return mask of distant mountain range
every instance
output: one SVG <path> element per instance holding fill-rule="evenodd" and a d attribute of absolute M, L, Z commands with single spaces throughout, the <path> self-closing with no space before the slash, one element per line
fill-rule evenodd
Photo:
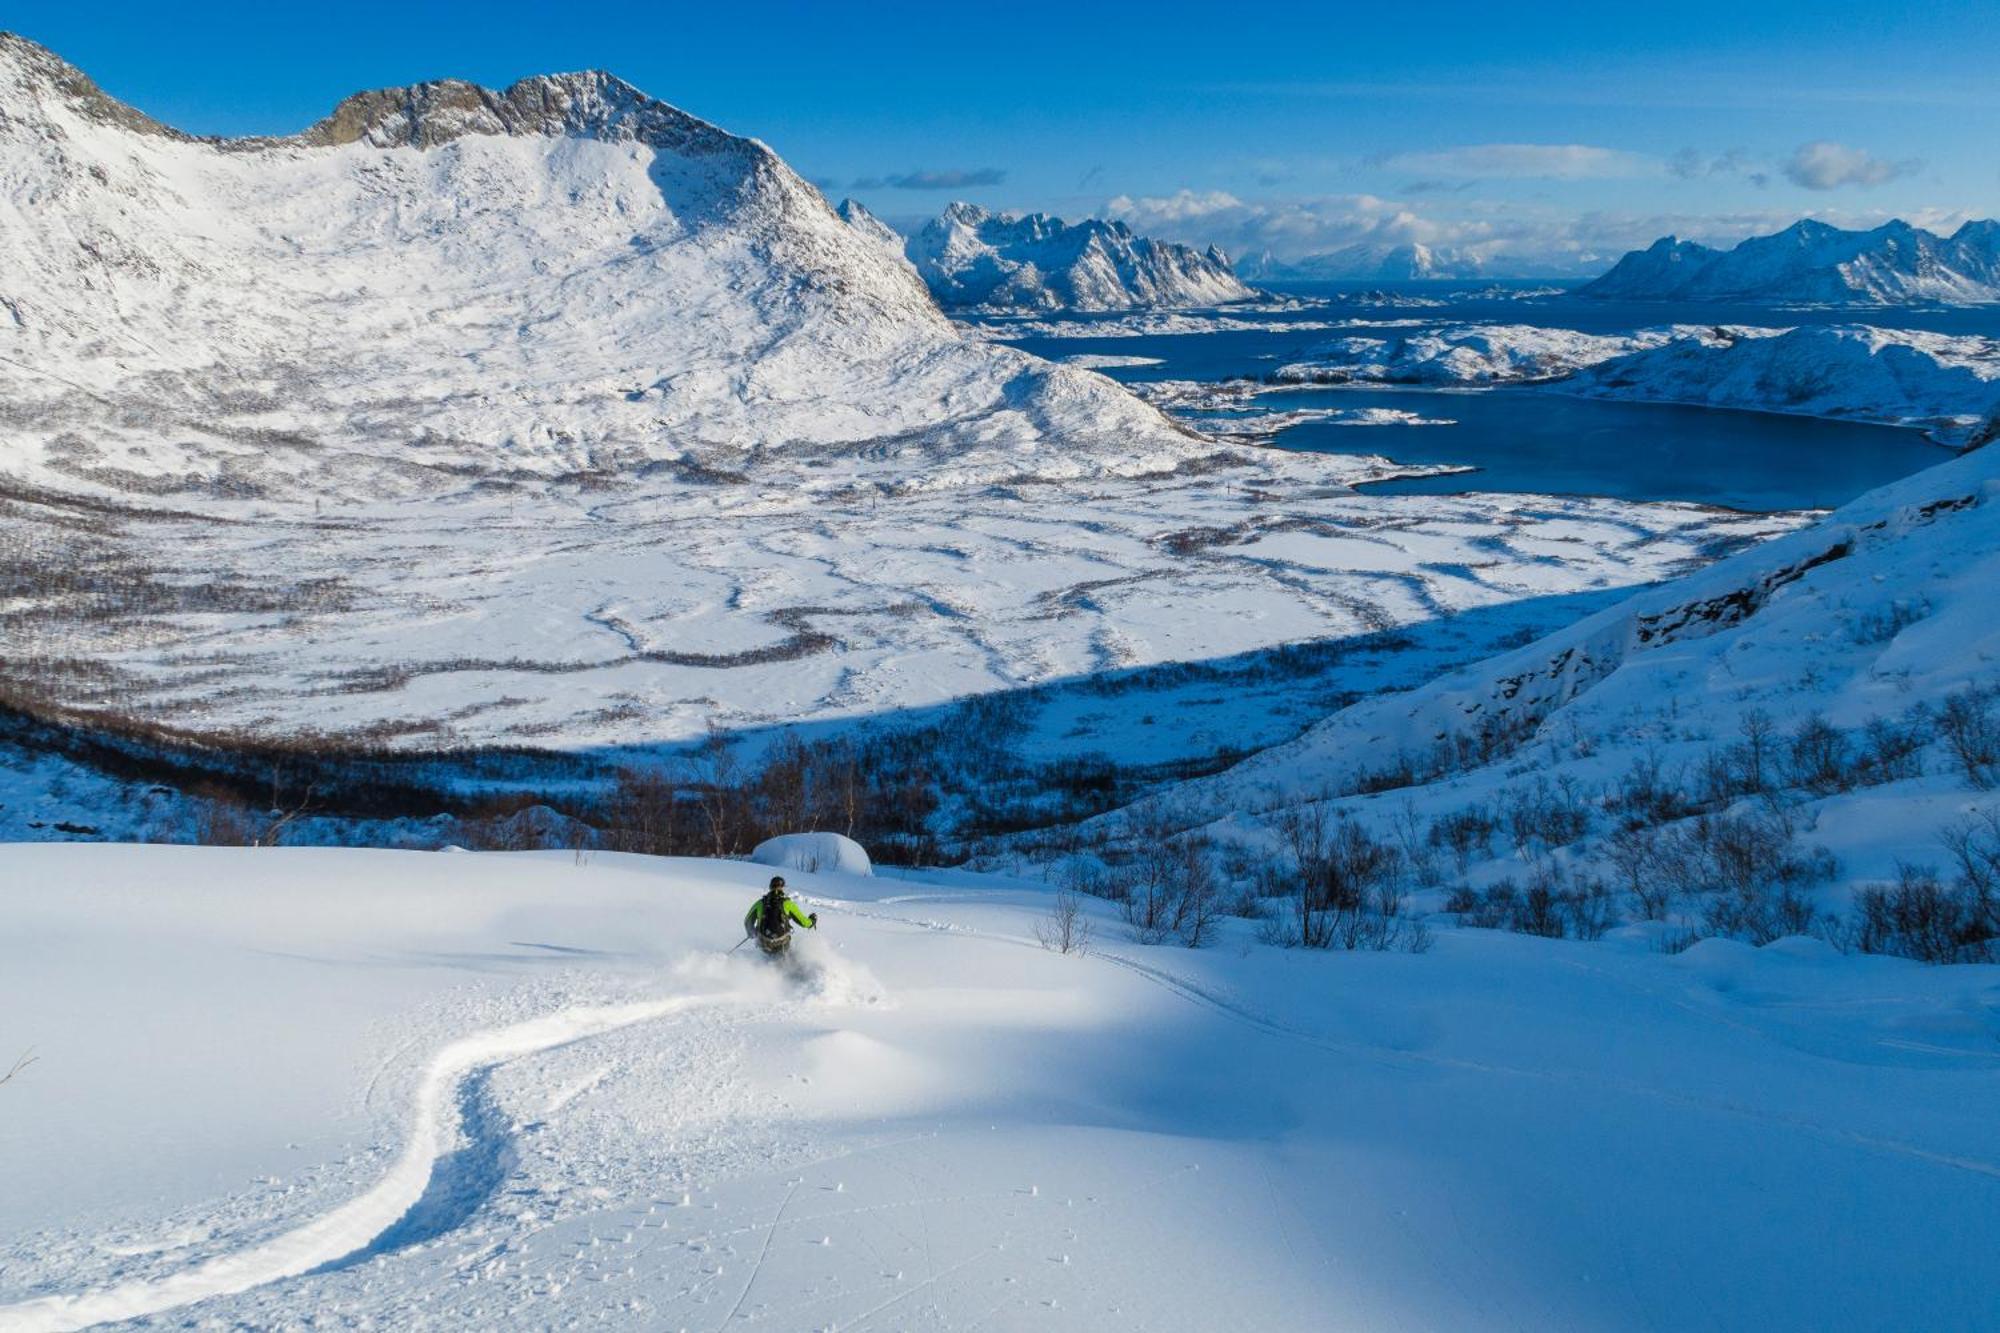
<path fill-rule="evenodd" d="M 1257 294 L 1237 277 L 1227 256 L 1214 246 L 1205 249 L 1138 236 L 1123 222 L 1091 219 L 1070 223 L 1045 213 L 997 214 L 971 203 L 955 202 L 906 240 L 901 250 L 941 306 L 952 309 L 1105 311 L 1148 308 L 1213 306 L 1251 298 Z M 850 225 L 884 246 L 893 247 L 896 233 L 849 199 L 839 209 Z"/>
<path fill-rule="evenodd" d="M 1422 244 L 1378 244 L 1358 243 L 1291 261 L 1280 261 L 1267 252 L 1240 267 L 1245 276 L 1258 280 L 1301 280 L 1312 281 L 1464 279 L 1487 276 L 1478 256 L 1454 249 L 1433 247 Z"/>
<path fill-rule="evenodd" d="M 1789 302 L 1844 305 L 1961 304 L 2000 301 L 2000 224 L 1990 220 L 1967 222 L 1947 238 L 1897 219 L 1872 230 L 1845 230 L 1808 218 L 1772 235 L 1751 238 L 1726 251 L 1665 236 L 1647 249 L 1626 254 L 1608 273 L 1577 290 L 1576 296 L 1598 299 Z"/>

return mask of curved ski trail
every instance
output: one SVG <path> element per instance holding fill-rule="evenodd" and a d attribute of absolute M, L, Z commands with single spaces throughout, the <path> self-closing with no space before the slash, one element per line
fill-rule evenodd
<path fill-rule="evenodd" d="M 444 1046 L 427 1064 L 415 1096 L 409 1137 L 397 1160 L 373 1187 L 340 1207 L 267 1241 L 163 1277 L 136 1279 L 98 1290 L 42 1297 L 0 1307 L 0 1333 L 65 1333 L 99 1323 L 155 1314 L 208 1298 L 233 1294 L 330 1265 L 365 1251 L 400 1227 L 424 1198 L 438 1162 L 461 1131 L 461 1088 L 467 1080 L 504 1063 L 636 1024 L 723 1002 L 724 995 L 694 995 L 616 1005 L 572 1007 L 516 1024 L 475 1033 Z"/>

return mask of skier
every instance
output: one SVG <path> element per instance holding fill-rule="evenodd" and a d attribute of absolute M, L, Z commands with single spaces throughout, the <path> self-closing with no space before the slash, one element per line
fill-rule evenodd
<path fill-rule="evenodd" d="M 745 934 L 754 936 L 761 951 L 767 956 L 776 957 L 783 956 L 789 948 L 793 922 L 809 930 L 817 927 L 817 913 L 807 914 L 786 894 L 783 876 L 774 876 L 766 893 L 752 904 L 744 920 Z"/>

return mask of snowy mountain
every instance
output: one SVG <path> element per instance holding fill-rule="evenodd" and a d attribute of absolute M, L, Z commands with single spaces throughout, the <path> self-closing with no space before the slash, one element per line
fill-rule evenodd
<path fill-rule="evenodd" d="M 947 307 L 992 310 L 1113 310 L 1174 306 L 1210 306 L 1252 298 L 1256 294 L 1237 278 L 1226 255 L 1212 246 L 1205 251 L 1135 235 L 1124 222 L 1090 219 L 1070 224 L 1048 214 L 996 214 L 970 203 L 954 202 L 907 241 L 906 253 L 940 304 Z"/>
<path fill-rule="evenodd" d="M 1726 252 L 1668 236 L 1644 250 L 1628 253 L 1608 273 L 1575 291 L 1583 298 L 1694 301 L 1770 301 L 1824 304 L 1887 305 L 1922 303 L 1982 303 L 2000 300 L 2000 222 L 1969 221 L 1947 238 L 1898 220 L 1868 231 L 1846 230 L 1805 218 L 1777 234 L 1749 238 Z"/>
<path fill-rule="evenodd" d="M 528 78 L 501 92 L 452 81 L 354 95 L 306 132 L 287 138 L 195 140 L 117 103 L 49 51 L 10 35 L 0 39 L 0 304 L 0 471 L 44 485 L 128 493 L 298 498 L 420 495 L 586 474 L 630 479 L 646 468 L 772 469 L 831 455 L 896 484 L 942 485 L 1054 465 L 1069 473 L 1154 468 L 1186 455 L 1186 435 L 1103 379 L 959 336 L 911 271 L 847 222 L 763 144 L 724 132 L 600 72 Z"/>
<path fill-rule="evenodd" d="M 875 243 L 900 263 L 908 263 L 904 250 L 904 237 L 874 215 L 855 199 L 845 198 L 835 210 L 842 219 L 862 235 Z"/>
<path fill-rule="evenodd" d="M 1486 269 L 1477 255 L 1447 248 L 1439 249 L 1419 243 L 1395 244 L 1358 243 L 1328 252 L 1313 254 L 1287 263 L 1266 258 L 1256 275 L 1261 278 L 1325 281 L 1371 280 L 1392 281 L 1475 278 L 1485 276 Z"/>

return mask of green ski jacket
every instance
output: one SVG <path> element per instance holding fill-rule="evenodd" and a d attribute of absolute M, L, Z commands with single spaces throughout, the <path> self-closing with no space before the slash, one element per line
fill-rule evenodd
<path fill-rule="evenodd" d="M 813 928 L 813 922 L 793 898 L 788 897 L 784 899 L 782 913 L 800 926 L 809 929 Z M 752 933 L 756 931 L 760 919 L 766 908 L 766 897 L 761 897 L 753 903 L 744 920 L 745 933 Z M 780 922 L 773 924 L 784 925 Z"/>

